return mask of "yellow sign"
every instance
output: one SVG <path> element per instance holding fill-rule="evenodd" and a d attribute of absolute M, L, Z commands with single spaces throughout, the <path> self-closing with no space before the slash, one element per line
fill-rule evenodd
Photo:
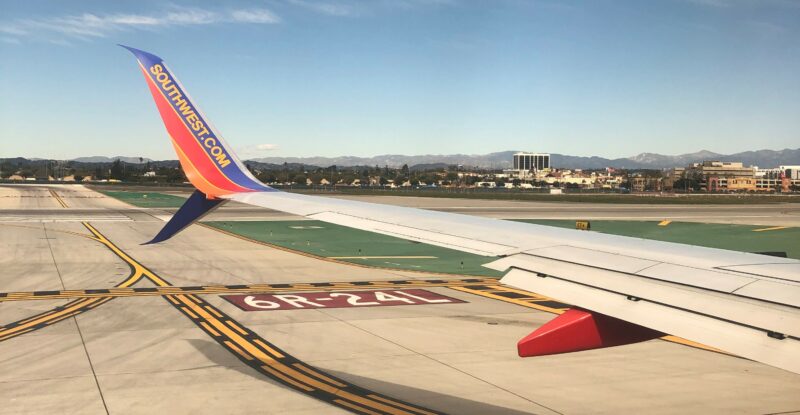
<path fill-rule="evenodd" d="M 589 221 L 576 221 L 576 223 L 575 228 L 579 230 L 590 230 L 591 226 Z"/>

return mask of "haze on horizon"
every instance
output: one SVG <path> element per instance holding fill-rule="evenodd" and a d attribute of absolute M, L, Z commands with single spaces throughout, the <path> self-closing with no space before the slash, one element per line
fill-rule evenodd
<path fill-rule="evenodd" d="M 785 0 L 668 0 L 656 2 L 620 1 L 498 1 L 490 4 L 455 0 L 411 0 L 376 2 L 344 0 L 291 0 L 214 2 L 184 1 L 164 5 L 153 0 L 133 3 L 41 1 L 24 3 L 0 0 L 0 157 L 18 156 L 63 159 L 97 155 L 172 159 L 176 158 L 134 59 L 116 42 L 147 50 L 164 58 L 208 117 L 242 158 L 406 154 L 483 154 L 511 149 L 616 158 L 647 152 L 674 155 L 705 150 L 726 154 L 750 150 L 798 148 L 800 133 L 800 1 Z"/>

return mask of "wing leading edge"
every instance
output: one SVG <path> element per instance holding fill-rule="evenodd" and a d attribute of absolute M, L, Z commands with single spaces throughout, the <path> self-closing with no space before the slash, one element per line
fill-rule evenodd
<path fill-rule="evenodd" d="M 188 180 L 197 188 L 192 207 L 180 210 L 155 240 L 165 241 L 220 203 L 202 203 L 202 197 L 212 201 L 233 200 L 336 224 L 487 256 L 490 268 L 508 272 L 500 282 L 574 304 L 590 311 L 570 313 L 557 324 L 546 325 L 520 343 L 520 354 L 534 339 L 549 338 L 564 343 L 565 336 L 551 335 L 557 329 L 587 338 L 570 346 L 546 349 L 566 352 L 645 340 L 663 331 L 800 374 L 800 261 L 752 254 L 447 213 L 276 191 L 253 177 L 197 107 L 160 57 L 126 46 L 136 56 Z"/>

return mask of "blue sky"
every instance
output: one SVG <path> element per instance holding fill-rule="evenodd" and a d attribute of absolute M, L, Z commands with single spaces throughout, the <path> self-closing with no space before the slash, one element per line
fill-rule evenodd
<path fill-rule="evenodd" d="M 401 0 L 397 1 L 280 0 L 207 2 L 106 1 L 0 1 L 0 156 L 67 158 L 90 155 L 116 155 L 176 158 L 132 55 L 114 44 L 124 43 L 162 56 L 215 126 L 242 157 L 481 153 L 514 149 L 610 157 L 630 156 L 642 152 L 677 154 L 705 149 L 725 153 L 765 148 L 800 148 L 800 0 L 526 1 Z"/>

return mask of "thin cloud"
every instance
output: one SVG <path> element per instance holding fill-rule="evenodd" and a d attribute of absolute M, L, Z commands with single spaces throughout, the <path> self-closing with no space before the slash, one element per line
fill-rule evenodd
<path fill-rule="evenodd" d="M 166 24 L 198 25 L 203 25 L 216 23 L 221 20 L 221 16 L 217 13 L 202 9 L 192 8 L 190 9 L 182 9 L 184 10 L 170 12 L 166 14 Z"/>
<path fill-rule="evenodd" d="M 331 16 L 343 17 L 344 16 L 352 16 L 357 14 L 354 6 L 343 3 L 336 3 L 315 1 L 297 0 L 290 0 L 290 4 L 301 7 L 314 12 Z"/>
<path fill-rule="evenodd" d="M 239 153 L 245 157 L 254 157 L 266 155 L 267 153 L 278 150 L 279 146 L 276 144 L 272 144 L 266 143 L 264 144 L 260 144 L 248 146 L 243 147 L 238 149 L 238 153 Z"/>
<path fill-rule="evenodd" d="M 62 40 L 64 36 L 84 40 L 107 37 L 114 33 L 129 30 L 150 30 L 175 26 L 191 26 L 233 23 L 256 24 L 274 24 L 280 22 L 280 18 L 269 10 L 263 9 L 244 9 L 219 12 L 197 8 L 182 8 L 158 15 L 140 14 L 99 14 L 89 13 L 33 19 L 20 19 L 7 23 L 0 22 L 0 32 L 19 38 L 42 40 L 50 42 L 55 39 Z"/>
<path fill-rule="evenodd" d="M 280 18 L 270 11 L 265 9 L 251 9 L 249 10 L 235 10 L 231 12 L 231 16 L 234 21 L 246 23 L 272 24 L 281 22 Z"/>
<path fill-rule="evenodd" d="M 315 13 L 335 17 L 355 17 L 370 16 L 381 13 L 394 12 L 398 10 L 407 11 L 423 10 L 427 9 L 453 6 L 459 3 L 457 0 L 375 0 L 366 2 L 362 1 L 348 0 L 285 0 L 287 4 Z"/>

